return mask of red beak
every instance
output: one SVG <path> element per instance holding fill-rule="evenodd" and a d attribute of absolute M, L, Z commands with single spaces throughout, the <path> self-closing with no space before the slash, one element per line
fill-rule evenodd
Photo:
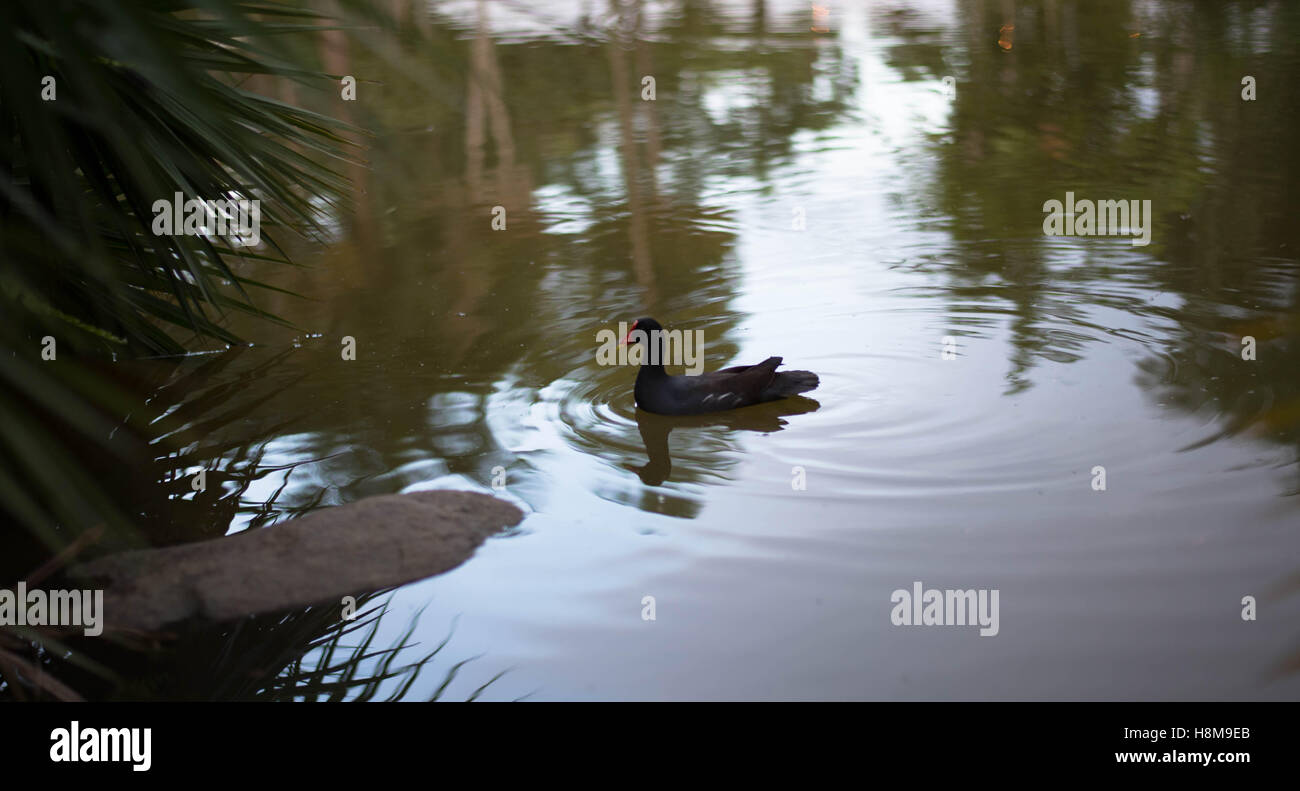
<path fill-rule="evenodd" d="M 622 341 L 620 342 L 620 346 L 628 344 L 631 337 L 632 333 L 636 328 L 638 322 L 634 321 L 629 329 L 629 331 Z"/>

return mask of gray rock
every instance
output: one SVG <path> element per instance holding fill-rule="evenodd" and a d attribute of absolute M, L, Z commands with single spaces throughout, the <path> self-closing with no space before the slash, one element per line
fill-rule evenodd
<path fill-rule="evenodd" d="M 70 573 L 104 589 L 104 621 L 106 631 L 154 631 L 194 616 L 216 621 L 340 600 L 345 596 L 407 583 L 451 570 L 466 560 L 488 536 L 519 522 L 524 515 L 516 506 L 483 494 L 455 491 L 427 491 L 368 498 L 346 505 L 321 510 L 289 522 L 218 539 L 167 548 L 133 551 L 101 558 L 70 569 Z"/>

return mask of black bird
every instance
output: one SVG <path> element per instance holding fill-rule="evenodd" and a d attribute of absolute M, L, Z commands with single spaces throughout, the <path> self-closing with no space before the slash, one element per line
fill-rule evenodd
<path fill-rule="evenodd" d="M 650 354 L 651 346 L 643 348 L 643 361 L 635 382 L 634 395 L 637 406 L 649 412 L 666 415 L 692 415 L 733 409 L 783 398 L 815 389 L 819 383 L 817 375 L 809 371 L 775 371 L 782 361 L 781 357 L 771 357 L 756 365 L 738 366 L 693 376 L 667 374 L 662 363 L 666 357 L 662 344 L 657 359 Z M 664 343 L 661 325 L 654 318 L 640 318 L 633 323 L 622 343 Z M 642 330 L 645 335 L 633 337 L 636 330 Z"/>

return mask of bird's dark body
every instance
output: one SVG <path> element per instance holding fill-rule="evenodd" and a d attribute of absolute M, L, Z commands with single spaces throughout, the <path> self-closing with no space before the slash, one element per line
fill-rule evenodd
<path fill-rule="evenodd" d="M 808 371 L 776 371 L 783 358 L 773 356 L 756 365 L 737 366 L 694 376 L 675 376 L 667 374 L 662 365 L 643 364 L 638 372 L 634 389 L 634 395 L 637 406 L 649 412 L 667 415 L 693 415 L 733 409 L 783 398 L 814 389 L 820 384 L 817 375 Z M 638 319 L 632 327 L 644 330 L 649 337 L 655 337 L 651 331 L 662 329 L 654 319 Z"/>

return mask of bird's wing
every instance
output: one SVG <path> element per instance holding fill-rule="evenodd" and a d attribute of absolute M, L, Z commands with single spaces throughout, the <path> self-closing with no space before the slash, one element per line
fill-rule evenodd
<path fill-rule="evenodd" d="M 779 357 L 771 357 L 761 363 L 754 365 L 749 365 L 735 366 L 723 369 L 713 372 L 719 374 L 739 374 L 754 368 L 759 368 L 767 366 L 770 364 L 773 371 L 781 364 L 783 358 Z"/>

